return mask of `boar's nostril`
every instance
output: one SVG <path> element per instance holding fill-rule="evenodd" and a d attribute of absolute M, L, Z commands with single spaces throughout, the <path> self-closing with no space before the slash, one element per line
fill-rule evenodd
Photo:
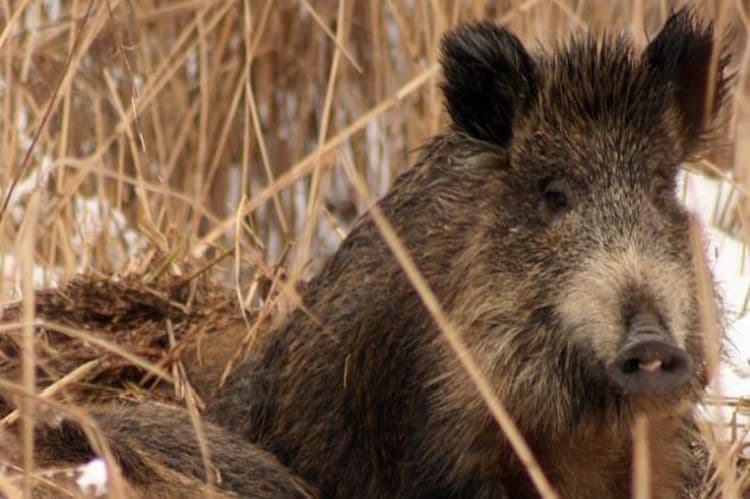
<path fill-rule="evenodd" d="M 624 374 L 629 375 L 634 373 L 638 371 L 640 367 L 640 363 L 639 359 L 635 358 L 631 358 L 626 360 L 622 364 L 621 369 Z"/>
<path fill-rule="evenodd" d="M 628 393 L 640 395 L 662 395 L 677 391 L 681 387 L 688 381 L 692 368 L 692 360 L 686 351 L 651 335 L 647 335 L 625 345 L 617 354 L 614 360 L 608 367 L 608 374 L 611 379 Z"/>

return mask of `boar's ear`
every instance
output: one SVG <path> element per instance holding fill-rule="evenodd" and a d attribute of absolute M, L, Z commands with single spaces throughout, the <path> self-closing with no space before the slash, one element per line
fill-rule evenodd
<path fill-rule="evenodd" d="M 671 15 L 658 35 L 651 41 L 646 49 L 644 56 L 651 71 L 666 83 L 671 86 L 680 117 L 685 138 L 689 141 L 700 140 L 721 106 L 728 87 L 725 71 L 728 60 L 726 53 L 722 53 L 721 48 L 715 48 L 713 24 L 703 23 L 690 7 L 685 7 Z M 714 50 L 719 50 L 713 63 L 712 59 Z"/>
<path fill-rule="evenodd" d="M 459 28 L 444 35 L 442 42 L 442 66 L 444 74 L 443 90 L 448 112 L 456 129 L 477 139 L 506 146 L 512 137 L 514 121 L 527 109 L 532 98 L 536 96 L 538 84 L 534 62 L 518 38 L 507 31 L 489 22 Z"/>

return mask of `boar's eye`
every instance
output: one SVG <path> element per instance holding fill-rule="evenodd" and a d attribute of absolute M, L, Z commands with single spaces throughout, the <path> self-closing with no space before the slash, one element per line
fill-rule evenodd
<path fill-rule="evenodd" d="M 566 182 L 559 180 L 554 180 L 543 183 L 542 191 L 541 210 L 543 218 L 548 222 L 551 222 L 558 217 L 570 211 L 573 207 L 573 196 L 571 191 Z"/>

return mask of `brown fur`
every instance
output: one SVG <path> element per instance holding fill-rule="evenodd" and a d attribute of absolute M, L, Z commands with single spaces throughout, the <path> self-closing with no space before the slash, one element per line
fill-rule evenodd
<path fill-rule="evenodd" d="M 106 439 L 127 483 L 129 490 L 128 497 L 159 498 L 167 499 L 174 498 L 206 497 L 207 491 L 203 461 L 193 423 L 184 411 L 166 406 L 150 403 L 141 406 L 94 412 L 90 414 Z M 299 499 L 317 497 L 314 489 L 281 465 L 274 456 L 256 446 L 243 441 L 227 431 L 205 422 L 202 427 L 208 446 L 214 497 L 289 498 Z M 56 425 L 40 426 L 35 441 L 37 465 L 43 466 L 85 463 L 97 455 L 89 445 L 81 427 L 70 420 L 66 419 Z M 55 497 L 55 490 L 45 487 L 39 491 L 40 497 Z"/>

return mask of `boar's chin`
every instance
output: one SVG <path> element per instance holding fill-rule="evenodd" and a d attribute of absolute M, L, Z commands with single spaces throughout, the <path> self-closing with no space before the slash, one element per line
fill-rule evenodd
<path fill-rule="evenodd" d="M 612 390 L 616 391 L 619 408 L 618 412 L 630 420 L 632 416 L 643 415 L 653 418 L 676 416 L 682 415 L 689 411 L 702 399 L 703 387 L 697 380 L 695 374 L 688 383 L 676 390 L 666 393 L 630 393 L 615 383 L 610 384 Z"/>

